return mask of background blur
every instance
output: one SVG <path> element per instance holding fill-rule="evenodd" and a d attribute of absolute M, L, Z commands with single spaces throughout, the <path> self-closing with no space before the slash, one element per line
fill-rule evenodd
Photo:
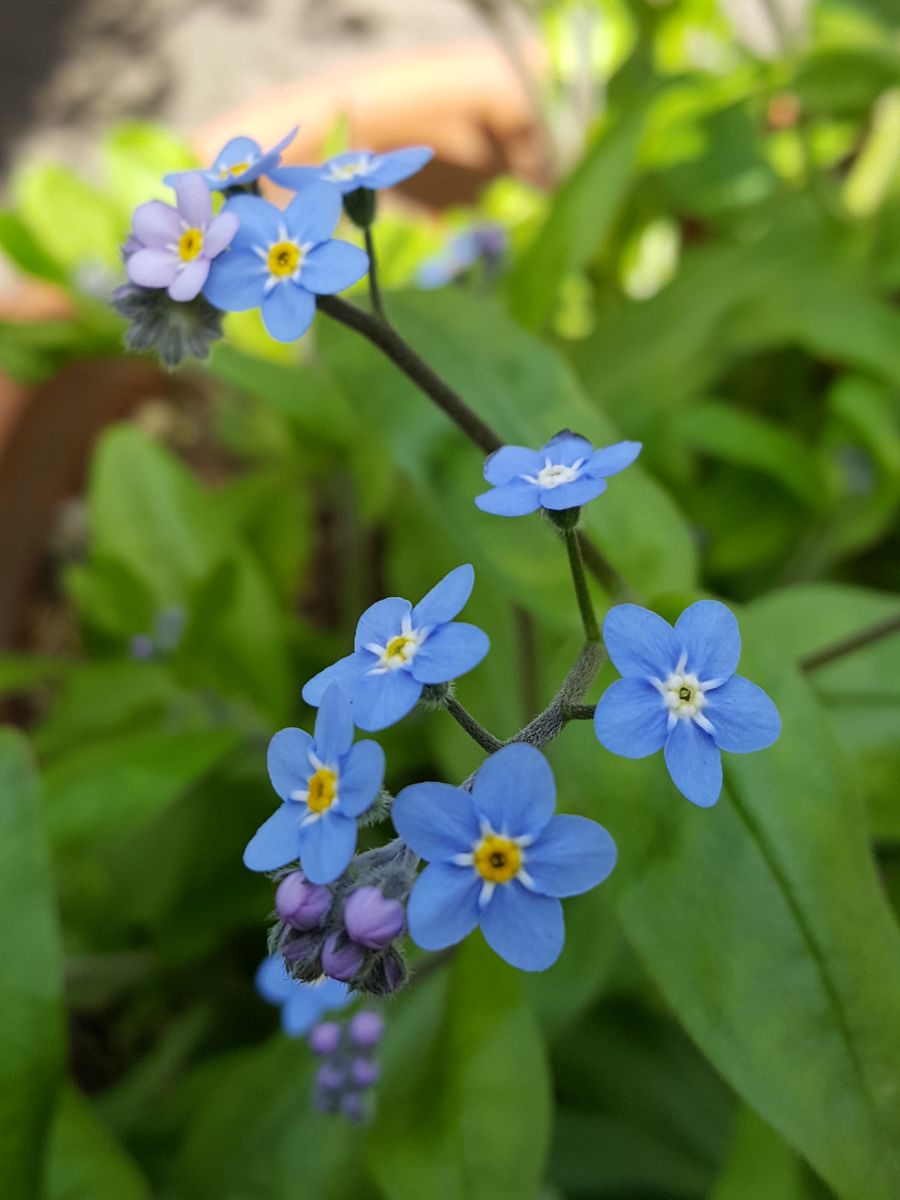
<path fill-rule="evenodd" d="M 0 15 L 0 709 L 0 1169 L 3 1200 L 307 1200 L 673 1200 L 895 1200 L 900 1193 L 900 637 L 821 663 L 818 651 L 900 611 L 900 13 L 888 0 L 282 0 L 31 2 Z M 553 693 L 580 641 L 561 548 L 538 519 L 504 524 L 475 510 L 482 459 L 374 350 L 322 316 L 297 347 L 271 344 L 255 314 L 232 315 L 208 365 L 171 372 L 121 351 L 123 327 L 108 307 L 133 206 L 166 193 L 161 175 L 210 158 L 236 133 L 273 145 L 296 121 L 303 126 L 288 160 L 309 162 L 351 146 L 434 145 L 436 161 L 382 202 L 376 233 L 390 314 L 406 337 L 510 441 L 537 446 L 565 426 L 602 443 L 637 437 L 644 454 L 588 513 L 589 532 L 640 600 L 671 619 L 698 594 L 721 595 L 741 614 L 743 669 L 778 701 L 785 733 L 770 752 L 728 761 L 723 801 L 704 813 L 680 800 L 658 759 L 627 763 L 599 749 L 588 727 L 569 728 L 550 751 L 563 809 L 591 814 L 616 836 L 621 858 L 609 884 L 566 904 L 568 947 L 551 973 L 525 979 L 489 954 L 478 937 L 386 1006 L 389 1031 L 375 1117 L 361 1130 L 310 1109 L 311 1057 L 253 991 L 273 889 L 240 866 L 243 845 L 274 804 L 263 762 L 272 731 L 309 720 L 300 685 L 346 649 L 361 609 L 384 594 L 418 597 L 455 564 L 473 561 L 478 585 L 465 615 L 491 634 L 492 654 L 459 688 L 461 700 L 500 737 L 513 731 Z M 418 712 L 384 735 L 392 791 L 419 779 L 460 780 L 479 758 L 444 714 Z"/>

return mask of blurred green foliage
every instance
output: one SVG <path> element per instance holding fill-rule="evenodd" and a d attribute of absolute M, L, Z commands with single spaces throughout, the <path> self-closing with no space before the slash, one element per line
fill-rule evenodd
<path fill-rule="evenodd" d="M 357 613 L 380 594 L 418 595 L 461 560 L 475 563 L 478 585 L 466 615 L 491 633 L 492 655 L 458 690 L 480 719 L 503 737 L 552 692 L 579 645 L 579 627 L 559 547 L 538 520 L 505 524 L 476 511 L 480 456 L 374 349 L 322 317 L 299 348 L 273 348 L 251 317 L 234 318 L 202 381 L 215 470 L 134 422 L 109 429 L 96 447 L 86 497 L 90 535 L 84 555 L 58 570 L 62 602 L 77 620 L 80 653 L 60 660 L 39 652 L 0 659 L 0 692 L 26 706 L 29 743 L 10 731 L 0 737 L 0 1196 L 57 1200 L 294 1200 L 595 1200 L 895 1200 L 900 1191 L 900 637 L 882 641 L 808 672 L 802 658 L 900 611 L 900 108 L 897 11 L 883 0 L 786 7 L 782 0 L 556 3 L 539 5 L 551 63 L 544 96 L 562 182 L 546 197 L 508 179 L 494 183 L 475 212 L 447 214 L 444 226 L 388 213 L 379 229 L 390 313 L 405 336 L 508 440 L 538 445 L 563 426 L 600 441 L 641 438 L 643 456 L 587 514 L 588 531 L 639 599 L 670 618 L 700 593 L 723 595 L 741 612 L 746 669 L 779 703 L 784 736 L 767 753 L 726 760 L 726 792 L 716 809 L 700 812 L 677 797 L 658 759 L 631 763 L 600 750 L 587 727 L 570 727 L 551 751 L 563 808 L 599 818 L 618 840 L 620 861 L 607 886 L 567 904 L 567 950 L 547 976 L 521 978 L 474 939 L 391 1003 L 377 1118 L 361 1131 L 310 1110 L 310 1054 L 281 1036 L 250 983 L 263 949 L 272 887 L 240 867 L 242 845 L 273 805 L 263 766 L 266 740 L 281 725 L 308 721 L 298 695 L 303 681 L 346 649 Z M 29 383 L 52 376 L 71 359 L 118 354 L 122 329 L 105 304 L 132 206 L 164 191 L 159 177 L 191 160 L 166 133 L 132 124 L 109 135 L 106 192 L 55 166 L 25 165 L 0 226 L 0 249 L 24 273 L 70 292 L 72 320 L 0 326 L 0 369 Z M 423 777 L 459 780 L 480 758 L 442 714 L 417 713 L 384 736 L 392 788 Z M 436 293 L 408 286 L 444 236 L 476 216 L 510 226 L 511 262 L 496 288 L 476 274 Z M 178 644 L 144 662 L 128 652 L 171 611 L 185 616 Z M 535 662 L 523 637 L 522 611 L 534 622 Z"/>

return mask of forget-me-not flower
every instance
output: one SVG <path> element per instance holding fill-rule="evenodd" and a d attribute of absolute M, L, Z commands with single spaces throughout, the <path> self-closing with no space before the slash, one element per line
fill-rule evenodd
<path fill-rule="evenodd" d="M 222 212 L 236 215 L 241 223 L 229 254 L 216 261 L 203 293 L 213 305 L 226 311 L 242 311 L 260 307 L 264 324 L 272 337 L 285 343 L 301 336 L 309 327 L 315 311 L 315 295 L 336 293 L 358 281 L 368 271 L 368 257 L 359 247 L 331 237 L 341 215 L 341 197 L 336 187 L 318 183 L 306 189 L 283 211 L 261 198 L 241 195 L 230 200 Z"/>
<path fill-rule="evenodd" d="M 292 166 L 280 167 L 268 172 L 270 178 L 279 185 L 298 191 L 317 181 L 323 181 L 338 187 L 342 193 L 347 194 L 359 188 L 374 190 L 391 187 L 415 174 L 432 159 L 434 152 L 430 147 L 417 146 L 379 154 L 368 151 L 354 151 L 336 155 L 319 166 Z"/>
<path fill-rule="evenodd" d="M 172 299 L 181 302 L 194 300 L 207 281 L 212 262 L 229 246 L 238 229 L 238 217 L 225 211 L 213 218 L 211 193 L 198 172 L 190 172 L 175 178 L 177 208 L 160 201 L 151 201 L 138 207 L 133 214 L 131 236 L 124 247 L 126 271 L 131 282 L 145 288 L 165 288 Z"/>
<path fill-rule="evenodd" d="M 324 977 L 314 983 L 305 983 L 294 979 L 288 974 L 281 955 L 273 955 L 263 961 L 256 973 L 255 982 L 258 993 L 270 1003 L 281 1007 L 281 1021 L 284 1032 L 293 1037 L 302 1036 L 315 1026 L 327 1012 L 343 1008 L 350 1002 L 351 996 L 347 984 Z"/>
<path fill-rule="evenodd" d="M 210 190 L 224 190 L 253 183 L 265 174 L 271 176 L 272 169 L 277 167 L 282 153 L 296 136 L 299 126 L 295 126 L 276 146 L 264 152 L 258 142 L 251 138 L 242 136 L 231 139 L 219 152 L 210 168 L 200 171 Z M 176 172 L 165 177 L 165 182 L 173 186 L 183 172 Z"/>
<path fill-rule="evenodd" d="M 408 927 L 413 940 L 424 949 L 438 950 L 460 941 L 479 924 L 490 947 L 512 965 L 524 970 L 544 970 L 556 960 L 564 943 L 563 913 L 559 898 L 585 892 L 607 878 L 615 863 L 616 849 L 611 835 L 596 822 L 575 815 L 555 815 L 555 783 L 549 763 L 535 747 L 521 743 L 505 746 L 487 759 L 476 775 L 471 791 L 432 781 L 407 787 L 396 797 L 391 813 L 396 830 L 413 851 L 430 862 L 412 888 L 407 910 Z"/>
<path fill-rule="evenodd" d="M 600 495 L 607 487 L 606 478 L 623 470 L 636 459 L 641 449 L 641 443 L 626 441 L 595 450 L 589 440 L 564 430 L 537 451 L 519 446 L 504 446 L 489 456 L 484 466 L 484 478 L 493 486 L 491 490 L 476 497 L 475 504 L 485 512 L 511 517 L 528 514 L 542 508 L 556 511 L 578 507 Z"/>
<path fill-rule="evenodd" d="M 744 754 L 769 747 L 778 737 L 782 726 L 776 706 L 762 689 L 736 673 L 742 644 L 736 618 L 723 603 L 703 599 L 687 607 L 673 627 L 654 612 L 629 603 L 612 608 L 604 620 L 603 635 L 608 655 L 623 677 L 609 686 L 595 709 L 595 732 L 602 746 L 629 759 L 645 757 L 664 747 L 666 766 L 678 790 L 694 804 L 705 807 L 715 804 L 723 787 L 720 749 Z"/>
<path fill-rule="evenodd" d="M 272 871 L 299 858 L 305 876 L 314 884 L 325 884 L 337 878 L 347 866 L 356 847 L 358 817 L 369 808 L 381 790 L 385 766 L 384 753 L 378 744 L 370 740 L 353 744 L 354 731 L 350 703 L 342 689 L 336 685 L 325 690 L 315 725 L 315 738 L 295 727 L 276 732 L 268 748 L 268 768 L 272 785 L 284 803 L 260 828 L 244 850 L 244 864 L 253 871 Z"/>
<path fill-rule="evenodd" d="M 417 702 L 425 685 L 445 683 L 474 668 L 490 649 L 487 634 L 473 625 L 453 620 L 469 598 L 475 580 L 472 565 L 463 565 L 450 572 L 414 607 L 408 600 L 392 597 L 376 602 L 361 616 L 355 633 L 354 652 L 316 675 L 303 687 L 302 696 L 311 705 L 319 704 L 328 685 L 338 681 L 352 699 L 354 723 L 363 730 L 376 731 L 389 727 L 409 712 Z"/>
<path fill-rule="evenodd" d="M 483 222 L 475 224 L 455 235 L 443 250 L 421 264 L 416 275 L 416 284 L 423 289 L 434 289 L 442 287 L 458 279 L 481 261 L 489 270 L 495 270 L 502 261 L 508 247 L 508 233 L 504 226 L 496 223 Z"/>

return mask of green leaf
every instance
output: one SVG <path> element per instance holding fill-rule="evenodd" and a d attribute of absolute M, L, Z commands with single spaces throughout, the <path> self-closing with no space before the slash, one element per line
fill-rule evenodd
<path fill-rule="evenodd" d="M 0 211 L 0 251 L 17 267 L 27 275 L 53 283 L 59 284 L 65 281 L 65 273 L 37 240 L 18 214 L 10 210 Z"/>
<path fill-rule="evenodd" d="M 32 235 L 53 259 L 58 261 L 71 271 L 85 265 L 98 263 L 119 270 L 121 261 L 119 249 L 127 228 L 123 218 L 105 196 L 69 169 L 55 164 L 34 164 L 25 168 L 15 181 L 14 190 L 20 216 Z"/>
<path fill-rule="evenodd" d="M 519 322 L 529 328 L 536 328 L 545 323 L 556 303 L 561 281 L 587 264 L 609 233 L 631 186 L 647 114 L 646 101 L 618 116 L 601 130 L 581 163 L 556 193 L 548 215 L 532 241 L 510 271 L 507 281 L 511 310 Z"/>
<path fill-rule="evenodd" d="M 578 745 L 569 733 L 566 758 L 555 755 L 561 775 L 577 760 L 577 777 L 569 782 L 582 794 L 596 793 L 597 776 L 603 779 L 603 803 L 594 810 L 618 839 L 620 862 L 610 882 L 624 930 L 682 1023 L 727 1081 L 808 1160 L 843 1200 L 886 1200 L 900 1193 L 900 1090 L 896 1085 L 900 1048 L 900 937 L 877 877 L 865 836 L 865 822 L 846 767 L 815 696 L 772 641 L 771 623 L 750 611 L 741 625 L 746 647 L 740 670 L 770 691 L 782 714 L 784 731 L 773 748 L 753 755 L 725 756 L 728 789 L 714 810 L 694 809 L 675 792 L 659 757 L 633 763 L 600 752 L 588 733 Z"/>
<path fill-rule="evenodd" d="M 162 180 L 167 173 L 190 169 L 198 165 L 196 157 L 179 138 L 159 126 L 146 122 L 132 121 L 115 126 L 106 137 L 104 148 L 104 156 L 116 202 L 120 205 L 124 213 L 129 214 L 138 205 L 154 199 L 172 203 L 172 191 Z"/>
<path fill-rule="evenodd" d="M 710 1200 L 758 1200 L 762 1190 L 768 1200 L 804 1200 L 808 1193 L 803 1184 L 803 1165 L 773 1129 L 750 1109 L 746 1107 L 740 1110 L 736 1118 L 732 1142 Z"/>
<path fill-rule="evenodd" d="M 456 951 L 444 979 L 430 981 L 428 998 L 417 993 L 390 1028 L 380 1109 L 367 1141 L 367 1157 L 387 1200 L 405 1200 L 417 1194 L 441 1200 L 518 1200 L 536 1195 L 543 1170 L 549 1127 L 549 1085 L 541 1040 L 534 1019 L 523 1000 L 519 980 L 479 939 L 471 939 Z"/>
<path fill-rule="evenodd" d="M 49 1143 L 45 1179 L 41 1196 L 43 1200 L 150 1200 L 148 1184 L 132 1161 L 106 1128 L 91 1104 L 74 1086 L 68 1085 L 62 1089 Z"/>
<path fill-rule="evenodd" d="M 27 745 L 18 734 L 0 729 L 0 913 L 0 1010 L 4 1016 L 0 1025 L 0 1195 L 21 1200 L 36 1196 L 56 1089 L 64 1068 L 61 949 L 53 900 L 53 882 L 41 816 L 38 781 Z"/>

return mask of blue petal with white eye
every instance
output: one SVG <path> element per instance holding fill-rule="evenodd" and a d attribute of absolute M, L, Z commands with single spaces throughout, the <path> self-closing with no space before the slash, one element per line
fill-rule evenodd
<path fill-rule="evenodd" d="M 352 697 L 354 720 L 357 727 L 368 732 L 377 732 L 394 724 L 409 712 L 419 700 L 423 684 L 413 678 L 407 670 L 401 668 L 378 675 L 363 675 L 356 681 Z"/>
<path fill-rule="evenodd" d="M 245 848 L 243 856 L 244 865 L 252 871 L 261 872 L 273 871 L 294 861 L 300 853 L 300 825 L 307 811 L 306 806 L 295 802 L 286 802 L 259 828 Z"/>
<path fill-rule="evenodd" d="M 588 460 L 586 466 L 589 473 L 594 476 L 603 477 L 614 475 L 623 470 L 634 462 L 642 449 L 642 443 L 631 441 L 623 441 L 612 445 L 595 450 Z"/>
<path fill-rule="evenodd" d="M 309 880 L 317 885 L 331 882 L 343 873 L 354 853 L 357 837 L 357 826 L 355 820 L 327 809 L 318 819 L 302 823 L 299 834 L 301 867 Z"/>
<path fill-rule="evenodd" d="M 553 814 L 555 805 L 555 782 L 549 763 L 540 751 L 524 742 L 503 747 L 486 759 L 476 774 L 472 790 L 473 803 L 477 814 L 488 822 L 494 831 L 513 837 L 534 836 L 547 824 Z"/>
<path fill-rule="evenodd" d="M 280 231 L 283 221 L 283 214 L 276 206 L 256 196 L 244 195 L 231 198 L 222 209 L 222 213 L 230 213 L 238 218 L 239 227 L 233 241 L 233 248 L 247 250 L 258 248 L 265 250 L 272 244 L 280 240 Z M 257 256 L 261 269 L 265 266 Z"/>
<path fill-rule="evenodd" d="M 403 619 L 412 617 L 412 606 L 409 601 L 398 597 L 387 597 L 369 606 L 359 619 L 354 640 L 354 648 L 358 651 L 373 643 L 385 647 L 388 641 L 401 633 Z"/>
<path fill-rule="evenodd" d="M 701 681 L 731 678 L 737 667 L 741 650 L 741 639 L 737 621 L 733 613 L 722 603 L 714 600 L 701 600 L 689 606 L 676 621 L 675 630 L 687 652 L 687 670 L 697 675 Z"/>
<path fill-rule="evenodd" d="M 337 683 L 332 683 L 324 693 L 315 723 L 315 752 L 320 761 L 326 764 L 336 764 L 349 750 L 353 742 L 354 728 L 350 701 L 346 692 Z"/>
<path fill-rule="evenodd" d="M 203 294 L 212 305 L 220 310 L 238 312 L 256 308 L 261 304 L 265 293 L 266 271 L 259 257 L 249 250 L 232 248 L 216 257 L 211 263 L 209 275 L 202 289 Z"/>
<path fill-rule="evenodd" d="M 527 482 L 519 481 L 500 485 L 487 492 L 476 496 L 475 503 L 483 512 L 510 517 L 529 514 L 541 507 L 541 493 L 537 486 Z"/>
<path fill-rule="evenodd" d="M 577 461 L 583 463 L 593 454 L 593 446 L 587 439 L 579 435 L 568 432 L 562 432 L 550 440 L 538 453 L 543 467 L 545 459 L 549 458 L 552 465 L 573 466 Z"/>
<path fill-rule="evenodd" d="M 440 950 L 459 942 L 475 928 L 480 916 L 478 901 L 481 881 L 472 868 L 460 867 L 442 862 L 433 862 L 425 868 L 414 884 L 407 906 L 407 922 L 410 935 L 417 945 L 426 950 Z"/>
<path fill-rule="evenodd" d="M 330 239 L 341 215 L 342 203 L 340 192 L 332 184 L 317 182 L 305 188 L 284 210 L 284 222 L 291 235 L 301 244 L 311 243 L 314 247 Z"/>
<path fill-rule="evenodd" d="M 432 627 L 449 622 L 461 611 L 470 597 L 474 584 L 474 569 L 471 564 L 464 564 L 452 570 L 424 596 L 412 611 L 412 620 L 415 628 Z"/>
<path fill-rule="evenodd" d="M 489 638 L 480 628 L 466 622 L 454 622 L 439 627 L 431 633 L 411 661 L 410 670 L 413 678 L 424 684 L 437 684 L 455 679 L 473 669 L 486 655 L 490 647 Z"/>
<path fill-rule="evenodd" d="M 608 488 L 605 480 L 585 475 L 576 480 L 559 485 L 554 489 L 541 488 L 539 492 L 541 506 L 552 511 L 557 511 L 581 506 L 603 493 Z"/>
<path fill-rule="evenodd" d="M 480 839 L 480 826 L 470 794 L 462 789 L 438 782 L 424 782 L 406 787 L 396 796 L 391 809 L 391 819 L 402 840 L 419 856 L 427 860 L 451 862 L 457 854 L 470 852 Z"/>
<path fill-rule="evenodd" d="M 524 868 L 532 882 L 534 890 L 542 894 L 559 898 L 580 894 L 596 886 L 608 877 L 615 865 L 617 854 L 615 842 L 607 830 L 592 820 L 577 815 L 562 814 L 552 817 L 532 846 L 526 847 Z"/>
<path fill-rule="evenodd" d="M 709 807 L 715 804 L 720 796 L 723 776 L 720 751 L 711 736 L 691 720 L 678 720 L 667 740 L 665 747 L 665 761 L 672 779 L 679 791 L 691 802 L 701 807 Z"/>
<path fill-rule="evenodd" d="M 357 679 L 376 663 L 376 659 L 370 652 L 358 651 L 341 659 L 327 667 L 309 680 L 302 688 L 302 697 L 307 704 L 318 707 L 326 689 L 333 683 L 339 683 L 352 698 L 354 685 Z"/>
<path fill-rule="evenodd" d="M 664 681 L 676 668 L 681 652 L 681 640 L 670 625 L 655 612 L 633 604 L 623 604 L 613 608 L 607 613 L 603 626 L 603 638 L 610 659 L 622 675 L 647 679 L 655 677 Z"/>
<path fill-rule="evenodd" d="M 282 955 L 272 955 L 265 959 L 258 968 L 255 977 L 255 985 L 258 992 L 264 999 L 273 1004 L 283 1004 L 291 992 L 294 981 L 287 973 Z"/>
<path fill-rule="evenodd" d="M 268 332 L 275 340 L 287 343 L 295 340 L 304 334 L 312 322 L 315 312 L 315 300 L 312 294 L 300 286 L 289 281 L 276 284 L 262 299 L 261 308 L 263 322 Z"/>
<path fill-rule="evenodd" d="M 330 295 L 350 287 L 364 277 L 369 269 L 369 258 L 363 250 L 345 241 L 334 239 L 318 246 L 307 253 L 302 266 L 300 280 L 303 287 L 316 294 Z"/>
<path fill-rule="evenodd" d="M 484 468 L 484 477 L 486 481 L 496 486 L 518 481 L 522 475 L 536 475 L 544 465 L 544 459 L 541 453 L 522 446 L 511 445 L 501 447 L 487 458 Z"/>
<path fill-rule="evenodd" d="M 341 764 L 338 788 L 339 792 L 340 809 L 346 816 L 356 818 L 368 809 L 377 797 L 382 787 L 385 769 L 385 758 L 383 749 L 374 741 L 364 740 L 354 744 Z"/>
<path fill-rule="evenodd" d="M 270 740 L 267 753 L 267 766 L 272 786 L 282 800 L 288 800 L 292 792 L 299 789 L 304 789 L 314 769 L 309 757 L 314 748 L 313 738 L 306 732 L 298 728 L 286 728 L 277 732 Z"/>
<path fill-rule="evenodd" d="M 639 759 L 658 752 L 665 743 L 668 732 L 668 710 L 659 691 L 645 679 L 623 678 L 616 681 L 607 688 L 596 707 L 594 717 L 595 733 L 600 744 L 613 753 L 628 758 Z"/>
<path fill-rule="evenodd" d="M 390 187 L 408 178 L 423 168 L 434 157 L 434 151 L 430 147 L 420 146 L 406 148 L 374 156 L 371 168 L 360 181 L 362 185 L 374 189 Z"/>
<path fill-rule="evenodd" d="M 775 704 L 763 690 L 742 676 L 735 675 L 721 687 L 707 693 L 707 706 L 703 711 L 714 727 L 713 737 L 719 748 L 736 753 L 750 753 L 767 748 L 777 740 L 781 731 L 781 719 Z"/>
<path fill-rule="evenodd" d="M 551 966 L 559 956 L 563 947 L 565 934 L 562 907 L 558 899 L 528 891 L 516 879 L 508 884 L 496 886 L 481 916 L 481 929 L 489 946 L 499 955 L 516 968 L 528 971 L 542 971 Z"/>

